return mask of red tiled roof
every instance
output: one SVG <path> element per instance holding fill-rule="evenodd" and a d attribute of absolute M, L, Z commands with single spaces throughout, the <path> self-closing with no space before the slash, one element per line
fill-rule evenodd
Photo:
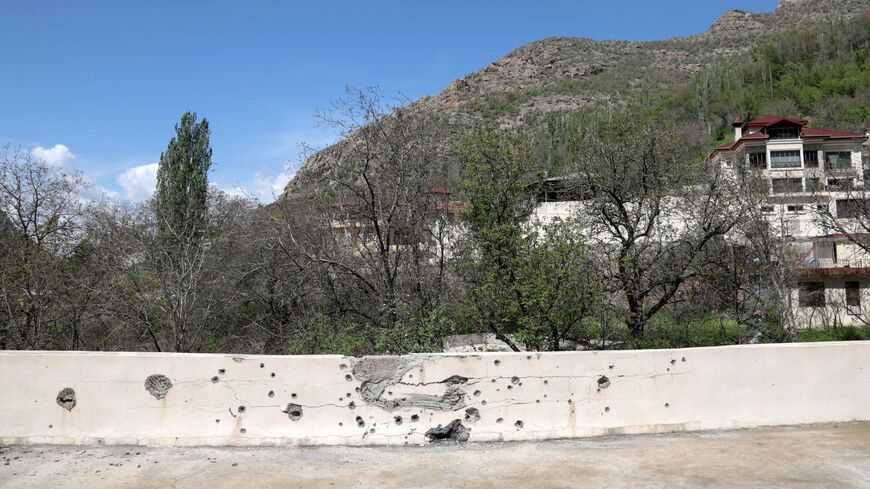
<path fill-rule="evenodd" d="M 802 137 L 817 137 L 840 138 L 862 138 L 866 136 L 856 133 L 823 129 L 807 128 L 803 128 L 801 133 Z"/>
<path fill-rule="evenodd" d="M 858 267 L 837 267 L 835 268 L 803 268 L 799 270 L 799 276 L 865 276 L 870 274 L 870 268 Z"/>
<path fill-rule="evenodd" d="M 819 129 L 803 127 L 807 124 L 807 120 L 767 115 L 751 121 L 746 124 L 745 127 L 759 127 L 766 128 L 777 124 L 781 122 L 786 122 L 801 126 L 801 137 L 823 138 L 836 139 L 850 139 L 854 138 L 867 139 L 867 136 L 857 133 L 848 132 L 824 129 Z M 738 140 L 725 143 L 714 148 L 708 158 L 712 158 L 717 153 L 723 151 L 732 151 L 746 141 L 769 139 L 768 135 L 760 131 L 756 131 L 744 135 Z"/>
<path fill-rule="evenodd" d="M 447 188 L 441 187 L 433 187 L 428 190 L 427 193 L 434 194 L 445 194 L 449 195 L 451 192 L 446 189 Z"/>
<path fill-rule="evenodd" d="M 768 127 L 781 122 L 786 122 L 797 125 L 803 126 L 807 124 L 807 120 L 798 119 L 772 115 L 766 115 L 748 122 L 746 125 L 750 127 Z"/>

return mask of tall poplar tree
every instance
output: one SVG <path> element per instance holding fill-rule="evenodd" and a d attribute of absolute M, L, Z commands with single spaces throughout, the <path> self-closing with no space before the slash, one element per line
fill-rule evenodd
<path fill-rule="evenodd" d="M 212 151 L 209 144 L 210 133 L 208 123 L 204 117 L 199 123 L 195 113 L 186 112 L 176 126 L 176 137 L 172 138 L 165 153 L 161 154 L 157 176 L 157 186 L 155 198 L 155 209 L 157 220 L 159 237 L 169 244 L 180 245 L 196 243 L 202 235 L 205 227 L 207 209 L 208 173 L 211 163 Z"/>

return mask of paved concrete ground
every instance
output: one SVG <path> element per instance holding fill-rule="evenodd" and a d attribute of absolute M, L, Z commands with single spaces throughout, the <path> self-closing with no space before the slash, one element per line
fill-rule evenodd
<path fill-rule="evenodd" d="M 453 446 L 393 448 L 187 448 L 167 449 L 135 447 L 7 447 L 0 450 L 0 488 L 195 488 L 199 489 L 294 488 L 522 488 L 526 489 L 573 488 L 799 488 L 870 487 L 870 423 L 846 424 L 724 432 L 636 436 L 532 443 L 476 444 Z"/>

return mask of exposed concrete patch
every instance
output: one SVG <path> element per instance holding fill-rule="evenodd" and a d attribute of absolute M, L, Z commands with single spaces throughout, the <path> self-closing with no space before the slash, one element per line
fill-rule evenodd
<path fill-rule="evenodd" d="M 64 387 L 58 394 L 56 400 L 57 404 L 68 411 L 71 411 L 75 407 L 77 403 L 76 395 L 75 390 L 69 387 Z"/>
<path fill-rule="evenodd" d="M 465 392 L 457 386 L 468 381 L 467 377 L 456 375 L 447 378 L 440 382 L 448 386 L 442 395 L 423 394 L 417 393 L 404 394 L 401 398 L 393 399 L 384 399 L 383 395 L 386 389 L 400 383 L 407 372 L 422 365 L 431 357 L 427 355 L 408 355 L 400 356 L 367 357 L 360 359 L 352 359 L 354 377 L 361 381 L 360 393 L 364 401 L 388 410 L 413 407 L 442 411 L 449 411 L 460 409 L 464 404 Z"/>
<path fill-rule="evenodd" d="M 480 420 L 480 413 L 478 409 L 473 407 L 465 409 L 465 421 L 473 423 Z"/>
<path fill-rule="evenodd" d="M 152 374 L 145 380 L 145 388 L 155 399 L 160 400 L 165 398 L 168 392 L 172 387 L 172 383 L 169 378 L 161 374 Z"/>
<path fill-rule="evenodd" d="M 286 413 L 291 421 L 298 421 L 303 415 L 303 411 L 302 406 L 294 403 L 290 403 L 282 412 Z"/>
<path fill-rule="evenodd" d="M 427 431 L 425 434 L 426 438 L 432 443 L 467 442 L 470 435 L 470 429 L 462 425 L 460 419 L 455 419 L 447 425 L 443 427 L 440 425 Z"/>

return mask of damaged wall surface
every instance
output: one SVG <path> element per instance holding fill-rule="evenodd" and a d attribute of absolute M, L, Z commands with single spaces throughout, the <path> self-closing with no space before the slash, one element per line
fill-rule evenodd
<path fill-rule="evenodd" d="M 760 345 L 668 350 L 536 353 L 423 354 L 394 357 L 290 356 L 59 352 L 0 352 L 0 443 L 190 445 L 317 445 L 419 444 L 552 439 L 616 434 L 747 428 L 759 426 L 870 420 L 870 342 Z"/>

